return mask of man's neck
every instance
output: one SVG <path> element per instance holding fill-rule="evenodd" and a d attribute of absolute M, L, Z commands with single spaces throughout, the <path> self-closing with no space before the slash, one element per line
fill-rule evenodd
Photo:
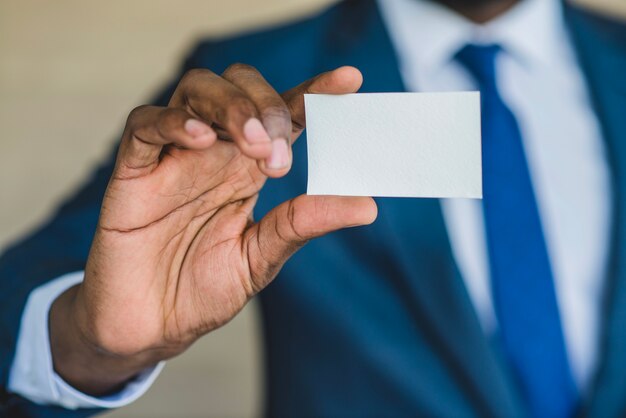
<path fill-rule="evenodd" d="M 507 11 L 522 0 L 435 0 L 472 21 L 479 24 L 483 24 L 499 16 Z"/>

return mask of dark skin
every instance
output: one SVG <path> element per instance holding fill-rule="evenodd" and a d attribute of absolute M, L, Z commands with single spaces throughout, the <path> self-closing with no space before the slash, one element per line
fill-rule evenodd
<path fill-rule="evenodd" d="M 459 14 L 476 23 L 483 24 L 493 19 L 509 10 L 521 0 L 433 0 L 446 6 Z"/>
<path fill-rule="evenodd" d="M 230 321 L 252 297 L 271 282 L 287 259 L 310 239 L 343 228 L 372 223 L 378 214 L 374 200 L 364 197 L 299 196 L 277 207 L 257 222 L 251 216 L 258 194 L 268 177 L 283 177 L 291 167 L 291 146 L 305 127 L 303 93 L 343 94 L 357 92 L 363 79 L 358 69 L 347 66 L 318 76 L 280 95 L 254 68 L 236 63 L 219 76 L 207 70 L 192 70 L 183 78 L 167 107 L 140 106 L 129 115 L 113 174 L 104 198 L 99 221 L 85 270 L 85 282 L 66 291 L 52 305 L 49 321 L 51 347 L 55 371 L 78 390 L 94 395 L 110 393 L 144 368 L 182 353 L 200 337 Z M 478 24 L 491 20 L 514 6 L 519 0 L 438 0 Z"/>

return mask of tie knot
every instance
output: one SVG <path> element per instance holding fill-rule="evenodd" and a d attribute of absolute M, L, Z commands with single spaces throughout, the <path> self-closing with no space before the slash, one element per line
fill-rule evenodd
<path fill-rule="evenodd" d="M 457 61 L 466 68 L 475 79 L 481 89 L 488 87 L 495 87 L 495 76 L 496 72 L 495 63 L 496 57 L 500 50 L 499 46 L 494 44 L 490 45 L 480 45 L 468 44 L 459 51 L 456 56 Z"/>

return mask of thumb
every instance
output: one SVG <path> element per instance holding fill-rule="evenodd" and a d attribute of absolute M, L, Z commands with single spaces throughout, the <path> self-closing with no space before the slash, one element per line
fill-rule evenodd
<path fill-rule="evenodd" d="M 251 277 L 251 286 L 255 293 L 266 287 L 276 275 L 288 258 L 292 255 L 309 240 L 339 229 L 369 224 L 375 220 L 377 215 L 377 209 L 375 201 L 369 197 L 314 196 L 302 195 L 280 205 L 272 210 L 256 224 L 245 232 L 244 242 L 247 246 L 247 254 Z"/>

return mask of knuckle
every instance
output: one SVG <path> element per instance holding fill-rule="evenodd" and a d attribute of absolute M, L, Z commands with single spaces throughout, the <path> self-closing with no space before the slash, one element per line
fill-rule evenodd
<path fill-rule="evenodd" d="M 233 114 L 250 115 L 255 113 L 255 108 L 253 103 L 246 97 L 242 95 L 235 95 L 229 99 L 228 103 L 226 107 L 227 113 L 231 115 Z"/>
<path fill-rule="evenodd" d="M 282 103 L 268 106 L 262 109 L 261 114 L 263 121 L 269 126 L 273 126 L 284 135 L 290 135 L 292 129 L 291 114 L 288 108 Z"/>
<path fill-rule="evenodd" d="M 241 63 L 233 63 L 224 71 L 223 75 L 233 78 L 241 77 L 250 76 L 258 74 L 258 71 L 253 67 L 247 64 Z"/>
<path fill-rule="evenodd" d="M 145 104 L 136 107 L 130 111 L 128 116 L 127 121 L 131 124 L 142 115 L 152 106 L 148 105 L 145 105 Z"/>
<path fill-rule="evenodd" d="M 145 123 L 145 116 L 153 107 L 149 105 L 140 105 L 131 110 L 127 118 L 125 131 L 134 134 L 137 130 L 141 130 L 142 127 Z"/>
<path fill-rule="evenodd" d="M 306 242 L 307 228 L 306 222 L 303 222 L 300 205 L 298 199 L 294 199 L 296 200 L 291 201 L 288 208 L 287 215 L 288 222 L 290 229 L 290 234 L 293 240 L 299 242 Z"/>
<path fill-rule="evenodd" d="M 280 121 L 287 122 L 291 120 L 291 114 L 289 110 L 285 104 L 281 103 L 273 103 L 266 107 L 262 111 L 262 117 Z"/>
<path fill-rule="evenodd" d="M 170 131 L 175 128 L 180 124 L 181 120 L 179 112 L 173 109 L 168 108 L 163 110 L 160 114 L 157 120 L 157 127 L 160 132 L 166 132 Z"/>
<path fill-rule="evenodd" d="M 202 68 L 194 68 L 187 71 L 183 76 L 181 82 L 183 84 L 192 84 L 196 82 L 200 79 L 210 76 L 213 74 L 210 70 Z"/>

